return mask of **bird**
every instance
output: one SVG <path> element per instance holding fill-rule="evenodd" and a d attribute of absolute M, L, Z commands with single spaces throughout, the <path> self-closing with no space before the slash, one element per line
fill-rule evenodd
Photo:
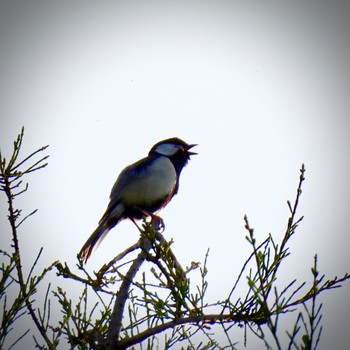
<path fill-rule="evenodd" d="M 111 190 L 109 203 L 105 211 L 96 228 L 83 246 L 78 254 L 78 259 L 84 263 L 86 263 L 92 253 L 98 246 L 109 231 L 124 219 L 129 219 L 137 225 L 135 221 L 149 216 L 164 228 L 164 223 L 162 219 L 155 214 L 166 206 L 178 191 L 180 174 L 192 155 L 198 154 L 190 150 L 198 144 L 189 144 L 177 137 L 173 137 L 157 142 L 150 150 L 146 157 L 128 166 L 122 170 Z"/>

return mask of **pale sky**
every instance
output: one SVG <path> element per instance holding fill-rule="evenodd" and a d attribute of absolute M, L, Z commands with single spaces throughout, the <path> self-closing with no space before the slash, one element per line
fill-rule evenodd
<path fill-rule="evenodd" d="M 179 193 L 161 214 L 166 224 L 165 237 L 175 239 L 173 250 L 183 265 L 203 260 L 206 250 L 210 247 L 208 300 L 213 302 L 226 296 L 250 251 L 245 238 L 243 217 L 246 213 L 259 241 L 271 232 L 277 240 L 283 235 L 288 219 L 287 199 L 294 200 L 301 164 L 305 162 L 306 176 L 299 214 L 306 216 L 291 243 L 291 255 L 286 262 L 282 282 L 294 279 L 310 281 L 314 254 L 318 253 L 320 271 L 330 278 L 350 271 L 348 215 L 350 211 L 349 105 L 350 79 L 350 3 L 346 1 L 98 1 L 8 1 L 0 0 L 0 113 L 1 117 L 0 146 L 6 155 L 23 124 L 26 130 L 24 152 L 28 153 L 45 144 L 50 144 L 48 168 L 32 177 L 30 190 L 20 203 L 28 211 L 38 208 L 38 214 L 25 224 L 22 240 L 24 259 L 33 259 L 40 247 L 44 246 L 43 265 L 56 260 L 66 261 L 73 266 L 77 253 L 97 224 L 107 205 L 110 190 L 119 172 L 127 165 L 146 155 L 153 144 L 165 138 L 177 136 L 189 143 L 198 143 L 198 156 L 194 157 L 182 173 Z M 348 343 L 350 308 L 350 283 L 324 296 L 324 328 L 319 349 L 342 348 Z M 137 240 L 139 234 L 132 223 L 124 222 L 113 229 L 91 258 L 88 267 L 92 271 Z M 3 196 L 1 203 L 1 235 L 8 234 Z"/>

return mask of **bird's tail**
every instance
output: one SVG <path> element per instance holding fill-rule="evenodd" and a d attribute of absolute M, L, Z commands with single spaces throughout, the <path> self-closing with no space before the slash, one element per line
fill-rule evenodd
<path fill-rule="evenodd" d="M 100 223 L 99 225 L 91 235 L 86 242 L 78 254 L 78 258 L 85 263 L 86 263 L 89 258 L 93 252 L 99 245 L 109 231 L 111 227 L 107 227 L 104 223 Z"/>
<path fill-rule="evenodd" d="M 123 213 L 124 215 L 124 206 L 119 203 L 115 203 L 111 202 L 108 207 L 106 211 L 99 222 L 98 226 L 88 239 L 78 254 L 78 259 L 86 263 L 88 259 L 104 238 L 108 232 L 124 218 Z"/>

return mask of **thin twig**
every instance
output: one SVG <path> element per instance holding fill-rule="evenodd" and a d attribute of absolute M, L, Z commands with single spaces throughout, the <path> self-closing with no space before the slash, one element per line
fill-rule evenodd
<path fill-rule="evenodd" d="M 139 240 L 138 242 L 131 246 L 126 249 L 115 257 L 108 263 L 103 265 L 97 273 L 95 273 L 95 274 L 98 279 L 105 275 L 106 272 L 118 261 L 122 259 L 127 255 L 133 251 L 139 248 L 142 242 L 142 240 Z"/>

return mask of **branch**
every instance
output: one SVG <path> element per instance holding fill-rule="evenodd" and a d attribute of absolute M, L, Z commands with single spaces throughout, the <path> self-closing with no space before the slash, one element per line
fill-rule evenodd
<path fill-rule="evenodd" d="M 33 164 L 28 166 L 26 170 L 22 171 L 16 170 L 23 165 L 36 154 L 46 149 L 49 146 L 44 146 L 31 154 L 22 161 L 16 164 L 22 144 L 24 135 L 24 127 L 14 143 L 14 148 L 9 162 L 6 167 L 6 160 L 0 152 L 0 177 L 2 186 L 0 190 L 4 191 L 7 198 L 8 206 L 8 218 L 11 228 L 14 253 L 14 261 L 17 273 L 19 286 L 21 295 L 29 313 L 38 330 L 50 349 L 54 349 L 54 346 L 46 333 L 46 329 L 41 323 L 35 312 L 30 297 L 35 293 L 37 284 L 43 277 L 47 271 L 51 269 L 52 265 L 47 269 L 46 268 L 39 277 L 30 277 L 41 253 L 40 250 L 38 257 L 35 261 L 29 274 L 27 281 L 25 281 L 22 266 L 19 242 L 18 233 L 17 229 L 25 220 L 36 212 L 35 210 L 26 216 L 17 224 L 17 219 L 19 218 L 21 211 L 20 209 L 15 209 L 14 202 L 15 197 L 22 193 L 26 192 L 27 186 L 16 194 L 12 192 L 22 184 L 22 180 L 13 186 L 13 182 L 17 180 L 22 176 L 26 174 L 40 169 L 48 165 L 41 163 L 49 157 L 45 156 Z"/>
<path fill-rule="evenodd" d="M 142 237 L 140 240 L 140 246 L 142 250 L 134 261 L 126 274 L 123 278 L 122 284 L 118 292 L 111 317 L 109 328 L 105 345 L 106 350 L 111 350 L 119 347 L 119 336 L 122 325 L 122 320 L 124 312 L 125 304 L 128 298 L 130 288 L 134 279 L 136 274 L 147 257 L 147 252 L 151 247 L 151 243 L 148 238 Z"/>
<path fill-rule="evenodd" d="M 141 243 L 142 243 L 140 239 L 138 242 L 124 250 L 123 252 L 119 254 L 115 257 L 108 263 L 103 265 L 97 273 L 95 273 L 97 280 L 101 280 L 107 271 L 117 262 L 122 259 L 127 255 L 133 251 L 139 248 L 140 248 Z"/>
<path fill-rule="evenodd" d="M 243 323 L 241 322 L 247 323 L 252 322 L 256 324 L 260 324 L 265 323 L 265 319 L 260 312 L 256 312 L 256 313 L 248 315 L 242 314 L 237 315 L 227 314 L 211 314 L 193 315 L 173 320 L 159 325 L 146 330 L 132 337 L 124 339 L 119 341 L 118 346 L 114 349 L 125 349 L 133 345 L 138 344 L 150 337 L 172 328 L 185 324 L 196 324 L 199 328 L 206 324 L 227 323 L 225 322 Z"/>
<path fill-rule="evenodd" d="M 346 273 L 343 277 L 340 278 L 336 277 L 332 280 L 328 280 L 325 282 L 319 287 L 318 286 L 319 282 L 321 282 L 325 276 L 323 275 L 316 286 L 313 285 L 307 293 L 302 297 L 285 305 L 285 309 L 289 309 L 298 305 L 302 304 L 315 297 L 315 295 L 318 295 L 323 292 L 326 291 L 337 288 L 340 288 L 342 283 L 350 280 L 350 274 Z"/>

